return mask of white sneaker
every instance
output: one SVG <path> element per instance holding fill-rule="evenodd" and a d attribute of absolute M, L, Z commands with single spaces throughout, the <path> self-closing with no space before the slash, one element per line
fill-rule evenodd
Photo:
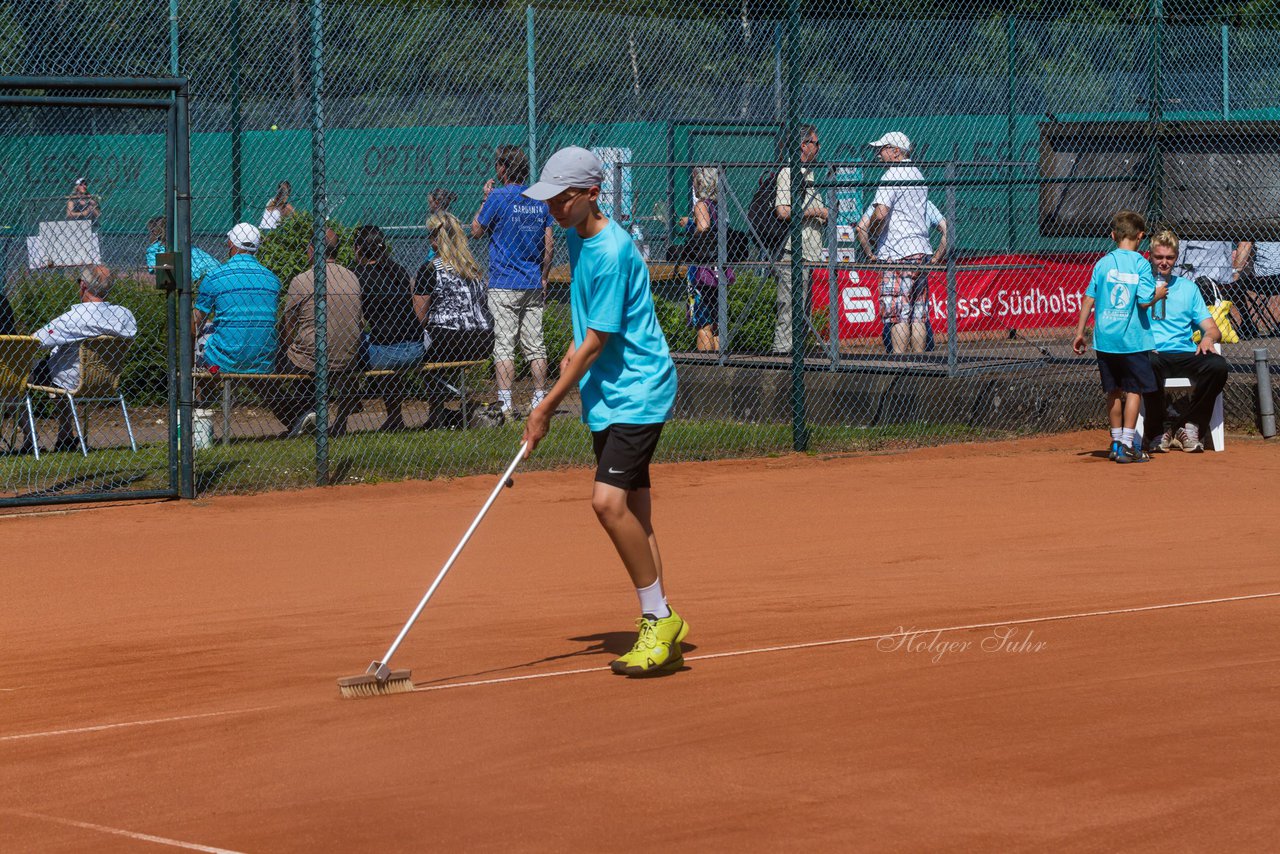
<path fill-rule="evenodd" d="M 545 391 L 535 390 L 531 398 L 530 406 L 530 410 L 536 408 L 546 397 Z"/>
<path fill-rule="evenodd" d="M 1205 449 L 1200 439 L 1198 425 L 1187 423 L 1179 432 L 1179 441 L 1183 451 L 1193 453 L 1202 453 Z"/>

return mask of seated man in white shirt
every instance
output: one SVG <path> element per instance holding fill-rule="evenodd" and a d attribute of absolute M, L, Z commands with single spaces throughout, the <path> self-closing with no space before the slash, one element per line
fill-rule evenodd
<path fill-rule="evenodd" d="M 136 337 L 137 327 L 134 315 L 126 308 L 112 304 L 107 300 L 113 284 L 111 272 L 103 265 L 82 268 L 78 278 L 80 302 L 63 314 L 51 320 L 33 333 L 43 348 L 50 351 L 49 355 L 34 367 L 31 383 L 73 390 L 80 383 L 79 342 L 100 336 Z M 80 450 L 69 408 L 59 412 L 59 428 L 53 451 Z"/>

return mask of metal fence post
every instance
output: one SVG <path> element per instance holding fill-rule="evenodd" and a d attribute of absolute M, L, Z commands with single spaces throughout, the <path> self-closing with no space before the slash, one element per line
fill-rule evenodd
<path fill-rule="evenodd" d="M 791 278 L 791 389 L 793 448 L 797 451 L 807 451 L 809 439 L 807 428 L 804 367 L 805 340 L 808 328 L 804 311 L 805 301 L 805 270 L 803 252 L 803 215 L 807 188 L 799 152 L 799 142 L 801 86 L 801 29 L 800 0 L 787 0 L 786 121 L 786 138 L 789 149 L 789 161 L 791 213 L 789 225 L 791 248 L 790 256 Z"/>
<path fill-rule="evenodd" d="M 1163 174 L 1161 137 L 1163 120 L 1163 99 L 1161 77 L 1163 43 L 1163 0 L 1150 0 L 1151 31 L 1149 56 L 1148 167 L 1148 201 L 1147 222 L 1154 224 L 1162 220 L 1162 192 Z"/>
<path fill-rule="evenodd" d="M 192 296 L 190 238 L 191 230 L 190 137 L 188 89 L 185 80 L 174 97 L 175 159 L 174 178 L 175 250 L 182 258 L 177 271 L 178 297 L 177 313 L 180 327 L 191 322 L 192 312 Z M 180 496 L 191 500 L 196 497 L 192 427 L 193 387 L 192 377 L 194 337 L 185 329 L 179 329 L 179 434 L 180 456 Z"/>
<path fill-rule="evenodd" d="M 827 323 L 828 353 L 831 370 L 835 370 L 839 362 L 839 347 L 838 322 L 840 309 L 837 265 L 838 259 L 838 202 L 837 191 L 834 184 L 827 191 L 827 202 L 826 241 L 828 252 L 827 272 L 828 276 L 828 308 Z M 835 166 L 828 166 L 828 181 L 835 182 L 837 172 Z"/>
<path fill-rule="evenodd" d="M 526 7 L 526 50 L 527 80 L 528 144 L 528 156 L 531 175 L 537 175 L 537 138 L 536 93 L 535 11 L 533 5 L 529 3 Z"/>
<path fill-rule="evenodd" d="M 243 179 L 242 146 L 243 121 L 242 108 L 242 91 L 243 61 L 241 40 L 242 28 L 242 9 L 241 0 L 230 0 L 229 33 L 231 55 L 230 104 L 230 162 L 231 194 L 231 224 L 239 223 L 243 217 Z"/>
<path fill-rule="evenodd" d="M 956 376 L 958 360 L 957 328 L 958 324 L 958 298 L 957 275 L 955 258 L 957 241 L 956 192 L 954 181 L 956 174 L 956 165 L 954 161 L 948 161 L 945 170 L 947 184 L 945 197 L 947 226 L 946 288 L 947 292 L 948 376 Z"/>
<path fill-rule="evenodd" d="M 728 244 L 728 209 L 724 201 L 727 195 L 727 174 L 722 163 L 717 165 L 717 190 L 716 194 L 717 214 L 717 260 L 716 269 L 717 291 L 717 337 L 719 362 L 723 365 L 727 352 L 727 340 L 729 331 L 728 286 L 726 271 Z"/>
<path fill-rule="evenodd" d="M 613 182 L 613 192 L 612 197 L 613 217 L 614 221 L 620 225 L 622 224 L 623 210 L 623 190 L 622 185 L 623 171 L 621 162 L 614 162 L 611 171 Z"/>
<path fill-rule="evenodd" d="M 315 396 L 316 430 L 315 461 L 317 486 L 328 483 L 328 389 L 326 247 L 327 210 L 325 144 L 325 126 L 323 108 L 323 0 L 310 0 L 311 90 L 311 150 L 312 156 L 314 309 L 315 329 Z"/>
<path fill-rule="evenodd" d="M 1222 86 L 1222 108 L 1224 120 L 1230 120 L 1229 51 L 1229 24 L 1225 20 L 1221 25 Z"/>
<path fill-rule="evenodd" d="M 1017 75 L 1016 62 L 1016 17 L 1010 13 L 1007 24 L 1007 72 L 1008 82 L 1007 105 L 1007 160 L 1012 161 L 1016 160 Z M 1007 187 L 1007 251 L 1013 253 L 1017 242 L 1017 222 L 1015 214 L 1015 195 L 1012 183 Z M 1014 169 L 1011 165 L 1006 172 L 1011 180 L 1014 176 Z M 949 225 L 955 224 L 949 220 Z"/>
<path fill-rule="evenodd" d="M 181 459 L 179 449 L 180 434 L 179 427 L 180 380 L 179 337 L 188 337 L 192 334 L 190 317 L 183 321 L 178 312 L 178 295 L 175 289 L 169 289 L 165 295 L 167 324 L 166 345 L 166 363 L 168 420 L 169 486 L 175 495 L 182 495 Z M 177 106 L 176 98 L 166 116 L 166 136 L 165 215 L 166 227 L 165 242 L 166 248 L 178 246 L 176 215 Z"/>

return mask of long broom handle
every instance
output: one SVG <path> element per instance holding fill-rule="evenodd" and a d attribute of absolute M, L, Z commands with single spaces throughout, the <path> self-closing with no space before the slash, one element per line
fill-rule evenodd
<path fill-rule="evenodd" d="M 481 522 L 525 454 L 528 442 L 521 444 L 518 452 L 508 466 L 479 512 L 445 564 L 380 662 L 384 665 L 388 664 L 391 658 L 418 618 L 432 596 Z"/>

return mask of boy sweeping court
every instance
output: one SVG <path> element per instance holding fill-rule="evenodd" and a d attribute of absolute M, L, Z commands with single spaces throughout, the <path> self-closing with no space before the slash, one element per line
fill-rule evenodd
<path fill-rule="evenodd" d="M 647 676 L 678 669 L 683 661 L 681 645 L 689 626 L 668 605 L 663 590 L 661 557 L 652 525 L 649 463 L 674 402 L 677 380 L 666 340 L 655 314 L 647 266 L 627 232 L 603 214 L 597 203 L 605 167 L 593 153 L 577 146 L 559 150 L 547 160 L 538 182 L 523 192 L 526 197 L 547 202 L 553 219 L 566 230 L 572 274 L 570 292 L 574 341 L 561 362 L 559 379 L 527 418 L 523 438 L 530 454 L 549 430 L 552 415 L 573 385 L 579 385 L 583 420 L 591 431 L 597 464 L 591 504 L 630 576 L 640 602 L 639 634 L 632 650 L 610 663 L 613 672 L 630 676 Z"/>
<path fill-rule="evenodd" d="M 1164 285 L 1156 285 L 1151 264 L 1137 250 L 1145 236 L 1146 224 L 1143 216 L 1135 211 L 1121 210 L 1113 216 L 1111 235 L 1118 247 L 1096 263 L 1084 297 L 1072 349 L 1078 356 L 1086 352 L 1084 332 L 1088 317 L 1097 308 L 1094 325 L 1094 345 L 1103 389 L 1106 393 L 1111 436 L 1109 458 L 1119 463 L 1145 462 L 1150 459 L 1135 428 L 1143 395 L 1154 391 L 1157 383 L 1148 356 L 1154 345 L 1147 309 L 1169 293 Z"/>

